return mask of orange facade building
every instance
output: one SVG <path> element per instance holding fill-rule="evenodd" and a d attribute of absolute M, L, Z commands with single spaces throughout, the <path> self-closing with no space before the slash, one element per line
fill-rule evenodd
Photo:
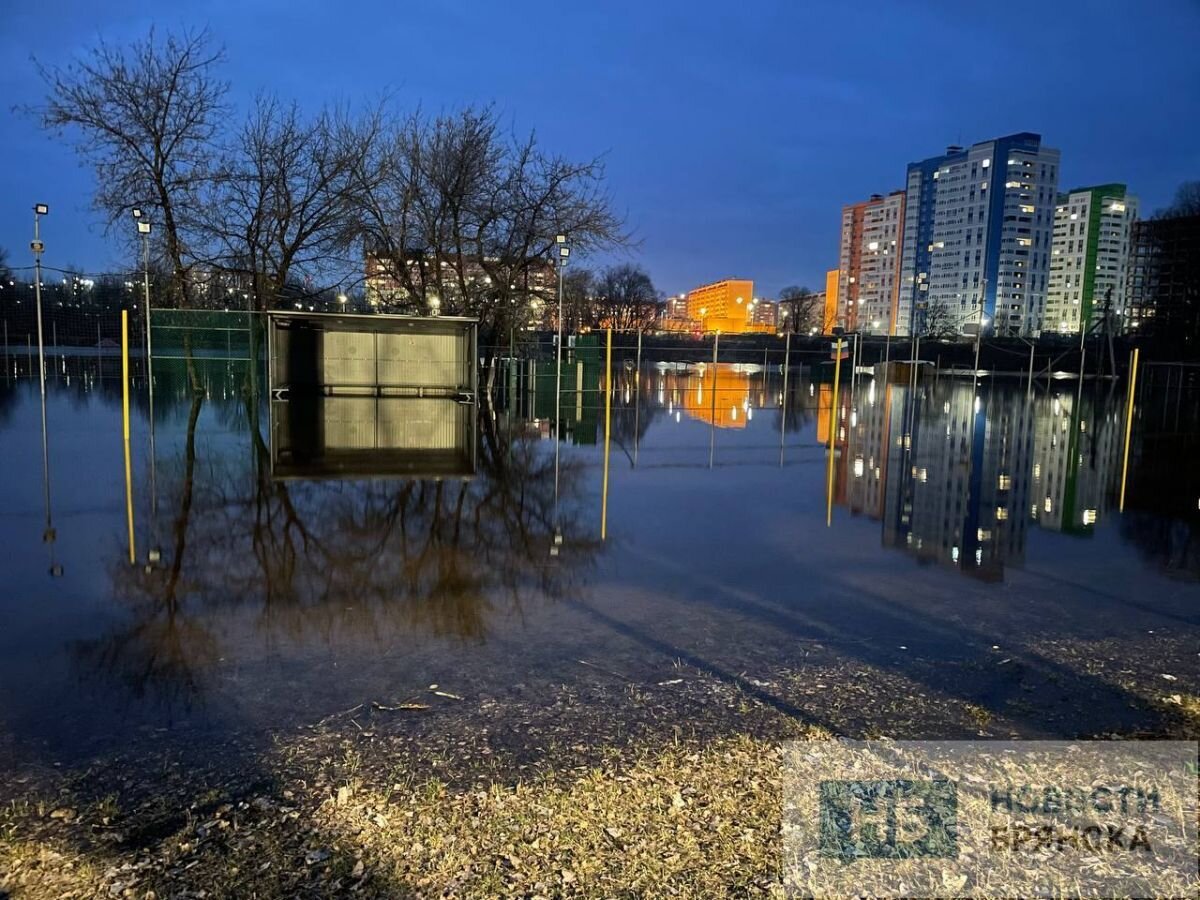
<path fill-rule="evenodd" d="M 839 325 L 839 297 L 841 273 L 839 269 L 828 270 L 826 276 L 826 283 L 824 313 L 822 324 L 822 334 L 830 334 L 835 326 Z"/>
<path fill-rule="evenodd" d="M 753 281 L 730 279 L 698 287 L 687 295 L 687 317 L 704 332 L 743 333 L 774 333 L 774 327 L 754 322 L 751 309 L 754 302 Z"/>

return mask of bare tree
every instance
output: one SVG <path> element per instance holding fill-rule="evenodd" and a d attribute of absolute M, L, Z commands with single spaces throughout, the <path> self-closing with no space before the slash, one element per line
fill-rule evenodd
<path fill-rule="evenodd" d="M 595 291 L 596 275 L 588 268 L 568 268 L 564 276 L 563 292 L 564 314 L 564 327 L 577 331 L 585 325 L 592 325 L 595 321 L 595 312 L 593 306 Z"/>
<path fill-rule="evenodd" d="M 1172 204 L 1166 208 L 1157 212 L 1156 218 L 1170 218 L 1200 215 L 1200 181 L 1188 181 L 1183 183 L 1178 187 Z"/>
<path fill-rule="evenodd" d="M 589 251 L 627 240 L 602 188 L 603 167 L 599 159 L 576 163 L 543 152 L 532 135 L 522 143 L 504 137 L 491 107 L 430 119 L 418 113 L 393 126 L 361 168 L 357 184 L 364 210 L 360 236 L 366 251 L 398 288 L 394 295 L 380 299 L 403 309 L 424 310 L 435 296 L 443 311 L 480 317 L 485 332 L 505 331 L 510 324 L 530 321 L 541 305 L 554 300 L 555 276 L 551 260 L 556 234 L 567 234 L 574 258 Z"/>
<path fill-rule="evenodd" d="M 824 334 L 831 330 L 822 320 L 824 310 L 821 296 L 813 293 L 809 288 L 801 286 L 789 286 L 782 289 L 779 296 L 779 306 L 781 330 L 789 330 L 796 333 L 806 333 L 817 326 Z"/>
<path fill-rule="evenodd" d="M 97 184 L 94 204 L 106 217 L 110 228 L 126 217 L 135 206 L 148 211 L 158 226 L 154 236 L 171 269 L 174 298 L 180 305 L 189 306 L 189 273 L 193 260 L 189 239 L 182 224 L 182 212 L 197 201 L 198 193 L 211 176 L 214 146 L 225 107 L 226 84 L 214 74 L 224 52 L 213 46 L 208 31 L 188 31 L 159 40 L 152 29 L 147 38 L 119 48 L 102 43 L 88 56 L 64 68 L 38 67 L 50 93 L 45 107 L 39 111 L 45 128 L 75 133 L 77 152 L 94 166 Z"/>
<path fill-rule="evenodd" d="M 652 325 L 658 313 L 658 297 L 652 281 L 647 273 L 639 267 L 631 264 L 619 264 L 605 268 L 595 284 L 593 306 L 594 326 L 611 327 L 617 331 L 634 331 Z"/>
<path fill-rule="evenodd" d="M 196 232 L 205 234 L 213 262 L 221 269 L 244 277 L 255 309 L 265 310 L 274 306 L 301 281 L 328 280 L 345 261 L 338 253 L 355 217 L 354 180 L 378 131 L 379 117 L 375 112 L 355 123 L 342 111 L 326 111 L 306 120 L 295 104 L 286 105 L 271 96 L 261 96 L 221 161 L 220 177 L 212 182 L 212 190 L 197 210 Z"/>

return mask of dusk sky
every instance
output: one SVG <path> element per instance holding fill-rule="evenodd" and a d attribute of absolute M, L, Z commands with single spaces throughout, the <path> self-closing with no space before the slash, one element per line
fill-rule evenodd
<path fill-rule="evenodd" d="M 199 2 L 184 4 L 85 1 L 32 4 L 5 0 L 0 17 L 0 242 L 13 266 L 28 265 L 33 202 L 48 202 L 53 212 L 44 225 L 45 264 L 103 271 L 122 267 L 118 249 L 90 208 L 93 174 L 14 106 L 39 102 L 44 90 L 30 58 L 61 64 L 102 38 L 119 43 L 143 36 L 148 27 L 208 26 L 228 53 L 224 71 L 240 110 L 257 91 L 270 90 L 314 108 L 327 101 L 370 101 L 391 88 L 400 104 L 434 111 L 493 102 L 518 133 L 535 128 L 545 148 L 579 158 L 605 154 L 609 190 L 641 244 L 632 252 L 661 290 L 672 293 L 724 277 L 753 278 L 764 297 L 791 283 L 822 288 L 825 269 L 836 266 L 840 206 L 903 186 L 906 162 L 941 153 L 950 142 L 966 144 L 1017 131 L 1035 131 L 1062 153 L 1060 189 L 1100 182 L 1126 181 L 1148 213 L 1168 203 L 1178 182 L 1200 178 L 1200 3 L 1162 0 L 1150 4 L 1063 2 L 976 6 L 960 3 L 841 3 L 617 2 L 540 4 L 418 0 L 407 2 Z"/>

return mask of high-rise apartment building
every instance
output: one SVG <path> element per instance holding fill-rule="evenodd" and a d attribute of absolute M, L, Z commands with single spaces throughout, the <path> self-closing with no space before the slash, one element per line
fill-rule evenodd
<path fill-rule="evenodd" d="M 837 324 L 851 330 L 859 330 L 874 333 L 894 333 L 900 270 L 900 251 L 903 232 L 905 196 L 904 191 L 895 191 L 885 197 L 877 194 L 865 201 L 843 207 L 839 259 L 839 295 L 836 310 Z"/>
<path fill-rule="evenodd" d="M 1122 316 L 1133 222 L 1137 219 L 1138 202 L 1122 183 L 1076 188 L 1059 196 L 1056 205 L 1048 288 L 1043 330 L 1075 334 L 1108 314 L 1115 318 Z"/>
<path fill-rule="evenodd" d="M 972 145 L 967 149 L 953 145 L 942 155 L 908 165 L 899 293 L 897 303 L 897 333 L 966 333 L 979 326 L 994 334 L 1040 334 L 1047 289 L 1060 151 L 1044 147 L 1038 134 L 1019 133 Z"/>

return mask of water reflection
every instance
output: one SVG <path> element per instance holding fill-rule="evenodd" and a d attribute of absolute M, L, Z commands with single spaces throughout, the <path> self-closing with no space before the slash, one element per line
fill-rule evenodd
<path fill-rule="evenodd" d="M 515 360 L 497 375 L 493 405 L 464 421 L 458 404 L 413 417 L 375 401 L 317 409 L 282 408 L 256 394 L 246 362 L 227 359 L 155 360 L 155 452 L 135 467 L 134 489 L 148 552 L 135 568 L 125 563 L 118 489 L 90 471 L 99 434 L 119 435 L 120 383 L 83 367 L 54 382 L 48 418 L 56 550 L 67 565 L 54 600 L 68 599 L 62 619 L 40 624 L 38 602 L 5 607 L 41 654 L 68 652 L 74 684 L 176 712 L 202 706 L 224 685 L 238 708 L 253 685 L 229 686 L 239 676 L 329 686 L 324 710 L 342 709 L 402 678 L 423 679 L 436 656 L 460 670 L 471 665 L 536 668 L 591 622 L 577 614 L 599 560 L 600 466 L 604 397 L 600 356 L 583 344 L 566 356 L 561 421 L 552 419 L 554 362 Z M 859 564 L 886 585 L 903 585 L 915 562 L 935 564 L 976 578 L 981 592 L 1054 540 L 1081 549 L 1071 559 L 1096 560 L 1126 541 L 1150 564 L 1129 583 L 1154 586 L 1157 572 L 1200 578 L 1197 403 L 1148 393 L 1138 402 L 1125 515 L 1115 505 L 1124 422 L 1122 388 L 1069 383 L 1026 390 L 999 380 L 926 379 L 915 387 L 866 376 L 839 392 L 810 372 L 757 366 L 657 364 L 614 372 L 609 556 L 646 621 L 665 615 L 664 629 L 711 628 L 706 654 L 740 672 L 739 644 L 765 627 L 738 604 L 783 593 L 797 560 L 824 559 L 840 541 L 854 561 L 813 579 L 813 592 L 845 589 Z M 37 384 L 27 379 L 0 384 L 0 423 L 7 437 L 29 434 L 12 479 L 39 486 Z M 22 715 L 59 704 L 77 723 L 112 706 L 110 696 L 92 702 L 48 681 Z M 666 614 L 646 555 L 678 560 L 681 606 Z M 417 462 L 414 453 L 475 447 L 474 471 Z M 826 442 L 834 437 L 836 529 L 824 530 Z M 35 542 L 43 526 L 40 496 L 30 495 L 28 516 L 3 520 Z M 553 437 L 563 439 L 559 513 L 555 514 Z M 374 682 L 347 701 L 347 681 L 372 665 Z M 134 390 L 139 441 L 148 432 L 146 391 Z M 717 613 L 709 606 L 716 582 L 736 586 Z M 621 639 L 616 633 L 589 631 L 599 654 Z M 806 592 L 785 609 L 788 616 L 814 615 Z M 30 680 L 19 661 L 0 661 L 0 673 Z M 15 595 L 35 583 L 17 559 Z M 719 517 L 721 538 L 687 528 Z M 81 521 L 79 495 L 103 512 Z M 327 657 L 343 667 L 311 674 Z M 38 558 L 37 585 L 50 583 Z"/>
<path fill-rule="evenodd" d="M 171 705 L 199 698 L 216 663 L 255 635 L 268 642 L 326 640 L 335 634 L 367 653 L 392 646 L 399 636 L 424 634 L 470 641 L 485 641 L 494 618 L 520 617 L 528 606 L 563 595 L 597 551 L 591 525 L 583 521 L 579 501 L 580 466 L 574 460 L 563 464 L 560 486 L 564 551 L 552 562 L 548 555 L 554 531 L 552 461 L 536 439 L 498 427 L 503 421 L 484 416 L 477 478 L 473 478 L 476 422 L 473 406 L 440 400 L 353 398 L 328 398 L 313 429 L 313 411 L 271 401 L 269 426 L 275 441 L 274 454 L 258 426 L 259 404 L 233 371 L 218 381 L 211 371 L 201 374 L 208 391 L 192 395 L 187 380 L 159 376 L 155 401 L 168 419 L 186 408 L 186 421 L 174 455 L 159 448 L 157 483 L 168 536 L 159 564 L 113 567 L 114 591 L 129 613 L 120 627 L 74 646 L 75 661 L 86 671 L 126 685 L 136 697 L 149 693 Z M 238 426 L 208 442 L 201 421 L 207 403 L 219 421 Z"/>

